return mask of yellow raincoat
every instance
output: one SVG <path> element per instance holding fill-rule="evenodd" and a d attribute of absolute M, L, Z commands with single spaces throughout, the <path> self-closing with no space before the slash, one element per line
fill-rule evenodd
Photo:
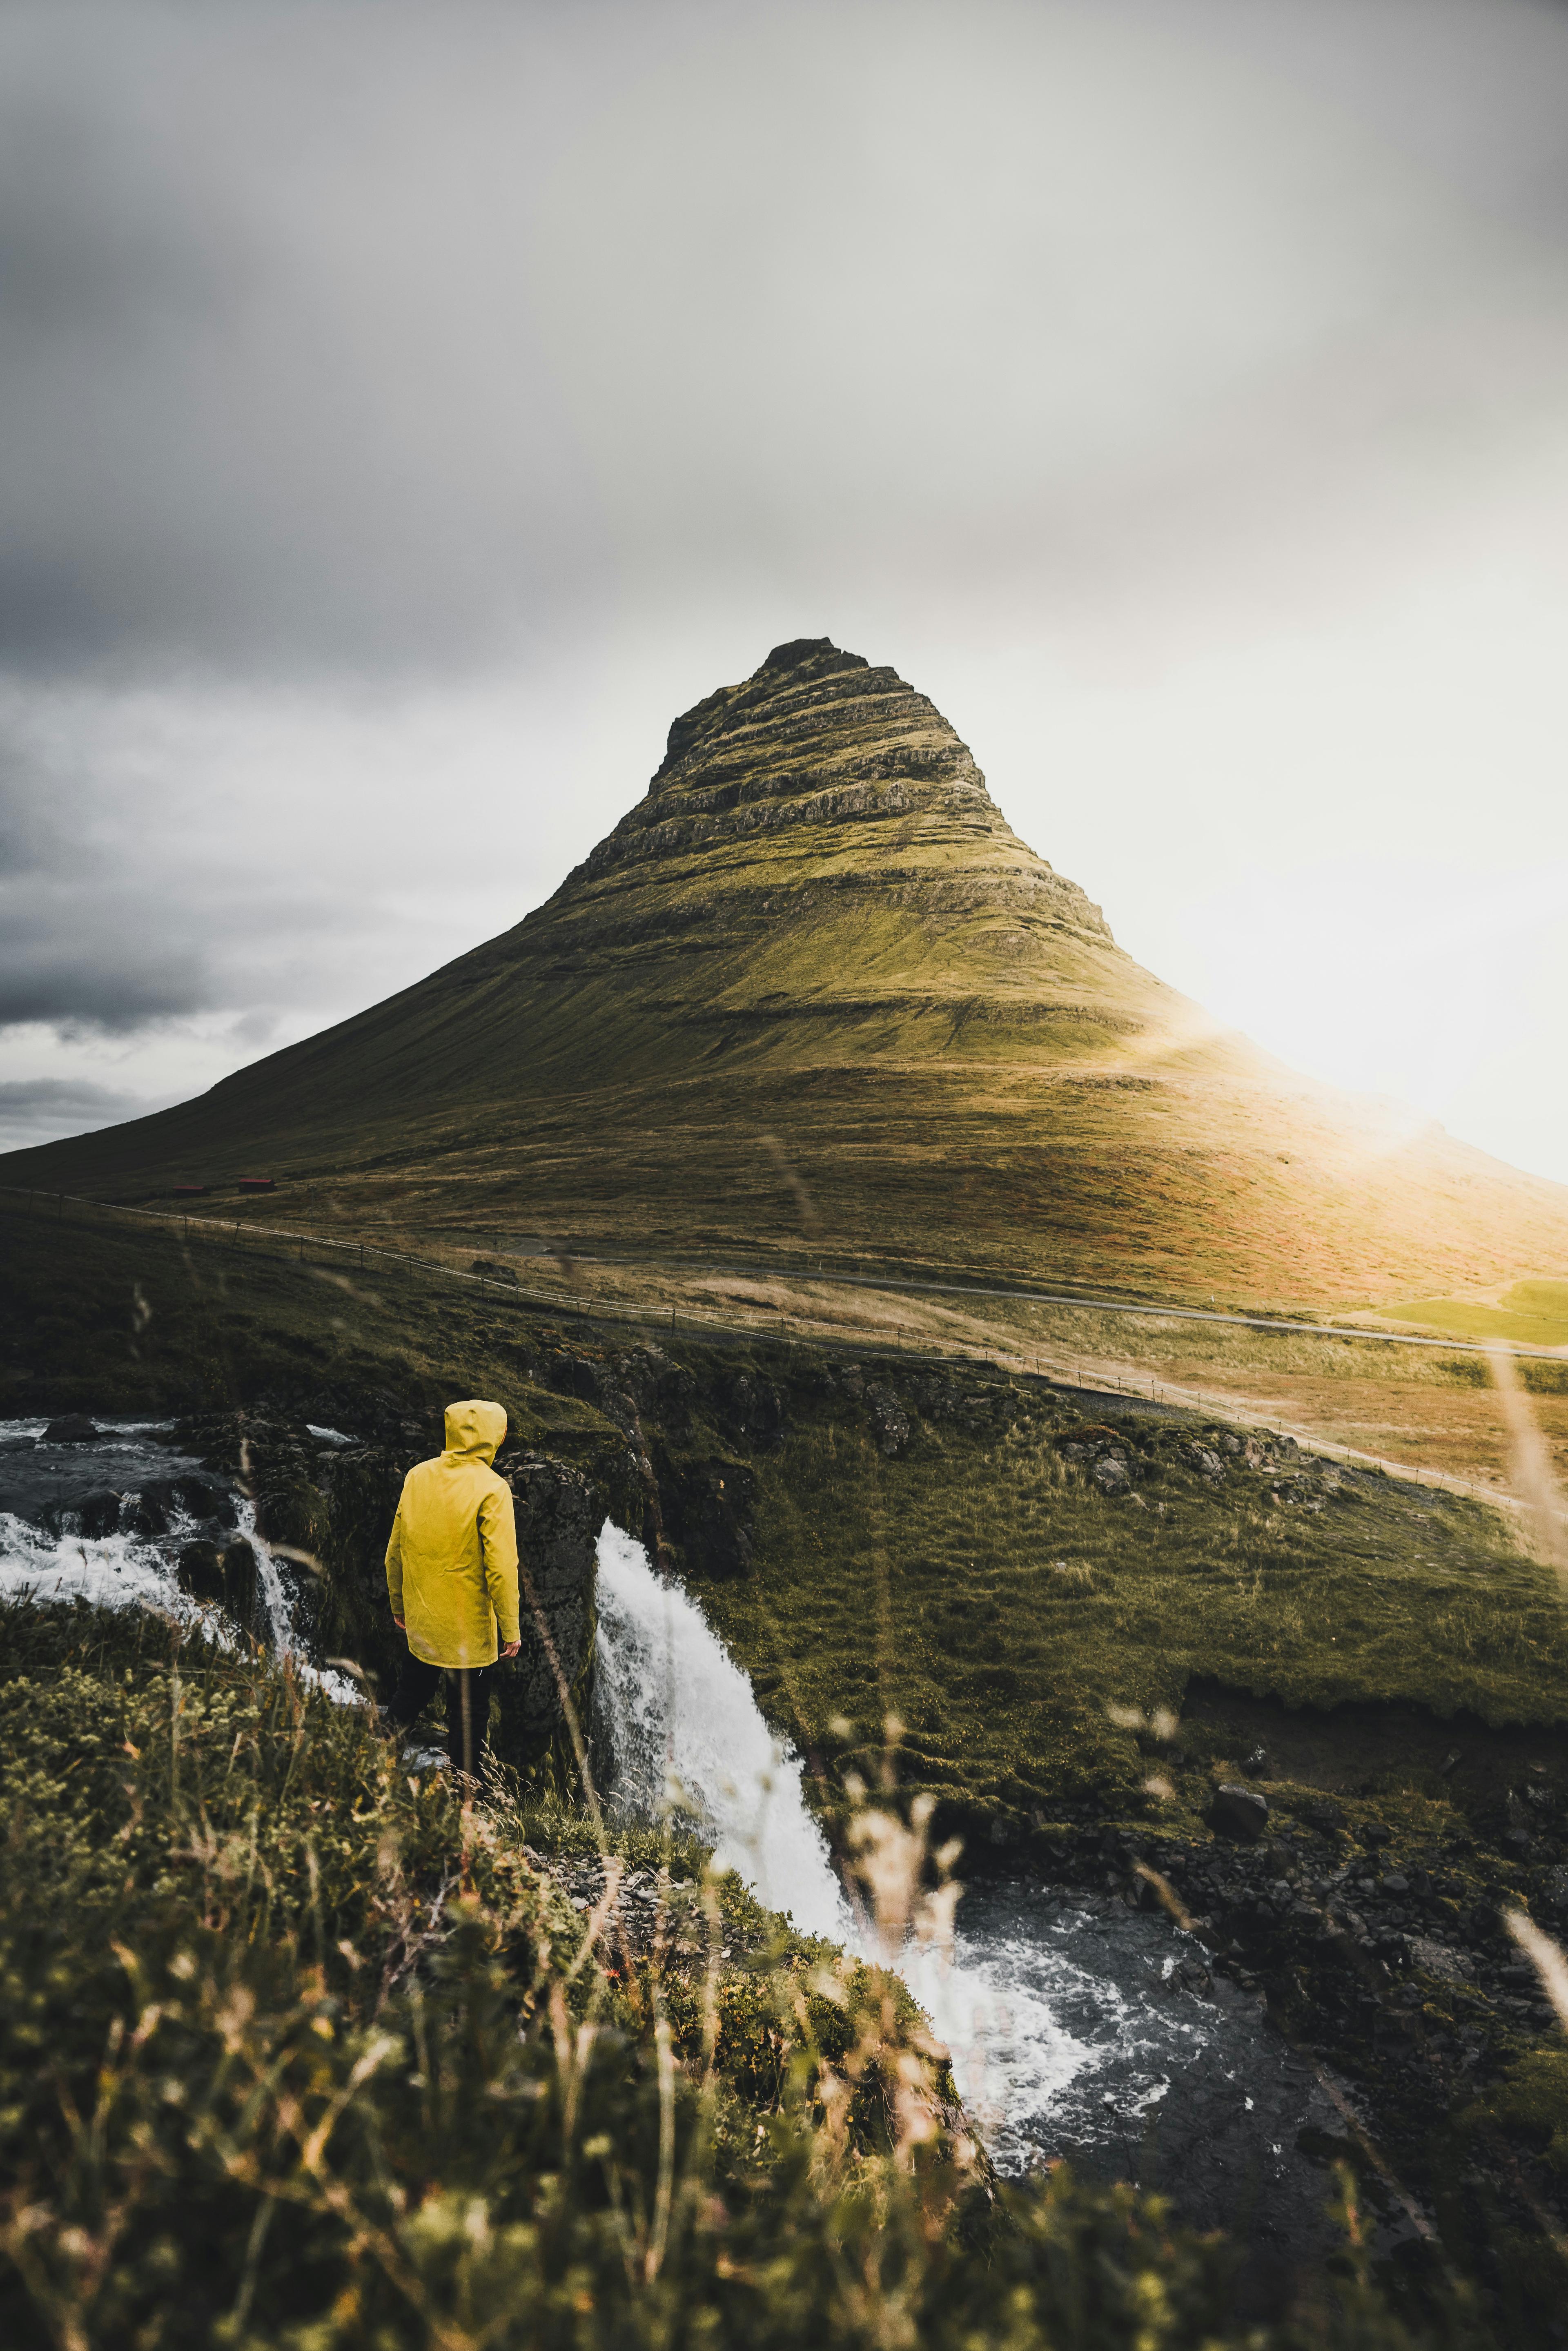
<path fill-rule="evenodd" d="M 507 1429 L 507 1414 L 495 1403 L 475 1400 L 450 1405 L 444 1414 L 445 1451 L 411 1469 L 404 1482 L 384 1562 L 392 1614 L 403 1619 L 412 1655 L 433 1666 L 453 1669 L 494 1664 L 501 1644 L 518 1640 L 519 1592 L 513 1496 L 490 1466 Z"/>

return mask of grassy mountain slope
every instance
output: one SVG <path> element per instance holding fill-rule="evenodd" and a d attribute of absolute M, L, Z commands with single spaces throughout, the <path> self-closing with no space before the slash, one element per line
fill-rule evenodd
<path fill-rule="evenodd" d="M 259 1166 L 287 1184 L 290 1213 L 553 1234 L 629 1251 L 747 1246 L 1010 1270 L 1052 1280 L 1318 1304 L 1396 1299 L 1568 1270 L 1568 1191 L 1512 1171 L 1386 1104 L 1337 1094 L 1294 1076 L 1145 971 L 1117 947 L 1096 907 L 1010 831 L 966 747 L 925 696 L 821 639 L 779 648 L 748 681 L 714 694 L 677 721 L 650 791 L 545 904 L 515 928 L 370 1011 L 236 1074 L 197 1101 L 147 1120 L 0 1160 L 5 1181 L 133 1200 L 184 1181 L 227 1182 Z"/>

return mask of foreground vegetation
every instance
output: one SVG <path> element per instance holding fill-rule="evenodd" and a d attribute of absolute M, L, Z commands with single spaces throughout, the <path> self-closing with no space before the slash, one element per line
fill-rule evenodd
<path fill-rule="evenodd" d="M 254 1657 L 215 1651 L 152 1621 L 78 1608 L 0 1611 L 0 1799 L 7 1851 L 0 1917 L 0 2332 L 20 2346 L 1211 2346 L 1316 2342 L 1395 2346 L 1408 2340 L 1357 2272 L 1353 2228 L 1343 2272 L 1283 2334 L 1236 2323 L 1224 2246 L 1182 2234 L 1156 2199 L 1076 2186 L 1064 2173 L 995 2198 L 945 2105 L 944 2068 L 896 1982 L 794 1939 L 686 1850 L 646 1836 L 625 1857 L 658 1868 L 664 1900 L 689 1924 L 663 1956 L 622 1962 L 554 1884 L 548 1848 L 581 1842 L 583 1823 L 521 1815 L 502 1798 L 462 1814 L 440 1778 L 407 1779 L 367 1726 Z"/>

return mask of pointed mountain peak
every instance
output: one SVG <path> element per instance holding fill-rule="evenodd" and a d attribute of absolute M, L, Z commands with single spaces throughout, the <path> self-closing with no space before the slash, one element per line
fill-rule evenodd
<path fill-rule="evenodd" d="M 1108 940 L 1100 910 L 1016 836 L 995 804 L 969 748 L 934 705 L 887 665 L 877 666 L 823 638 L 798 638 L 774 648 L 751 676 L 706 696 L 671 725 L 665 756 L 645 795 L 567 881 L 553 905 L 631 866 L 727 896 L 754 885 L 777 913 L 782 891 L 863 889 L 872 877 L 919 888 L 934 913 L 956 887 L 997 893 L 1054 924 Z"/>
<path fill-rule="evenodd" d="M 235 1179 L 265 1160 L 290 1184 L 292 1211 L 578 1234 L 620 1256 L 798 1247 L 802 1186 L 827 1244 L 851 1256 L 1177 1294 L 1225 1291 L 1275 1301 L 1397 1300 L 1500 1282 L 1568 1262 L 1568 1196 L 1379 1109 L 1297 1079 L 1145 972 L 1114 944 L 1098 909 L 1011 831 L 967 747 L 932 703 L 896 674 L 821 637 L 792 639 L 676 719 L 653 785 L 552 896 L 513 928 L 355 1019 L 238 1072 L 197 1101 L 117 1129 L 12 1157 L 13 1182 L 130 1198 L 181 1182 Z M 781 1149 L 800 1184 L 779 1184 Z"/>

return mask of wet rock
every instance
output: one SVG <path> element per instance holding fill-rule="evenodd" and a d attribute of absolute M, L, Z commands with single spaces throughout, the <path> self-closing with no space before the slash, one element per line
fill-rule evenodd
<path fill-rule="evenodd" d="M 122 1497 L 115 1490 L 95 1489 L 45 1506 L 40 1514 L 40 1522 L 49 1533 L 74 1533 L 89 1540 L 100 1540 L 120 1531 Z"/>
<path fill-rule="evenodd" d="M 308 1621 L 297 1624 L 309 1653 L 318 1664 L 328 1655 L 351 1658 L 371 1678 L 372 1689 L 382 1703 L 390 1698 L 407 1645 L 390 1618 L 383 1559 L 408 1464 L 402 1450 L 380 1446 L 348 1448 L 334 1454 L 319 1471 L 327 1510 L 315 1552 L 321 1573 L 300 1589 Z"/>
<path fill-rule="evenodd" d="M 1457 1985 L 1476 1980 L 1476 1961 L 1431 1937 L 1416 1935 L 1409 1938 L 1407 1946 L 1410 1963 L 1446 1982 Z"/>
<path fill-rule="evenodd" d="M 752 1562 L 756 1479 L 749 1466 L 732 1458 L 714 1456 L 704 1458 L 664 1457 L 658 1483 L 664 1500 L 665 1531 L 670 1540 L 680 1546 L 691 1571 L 718 1577 L 747 1573 Z"/>
<path fill-rule="evenodd" d="M 135 1498 L 152 1532 L 162 1532 L 176 1510 L 195 1518 L 214 1520 L 230 1529 L 237 1522 L 237 1507 L 232 1489 L 209 1474 L 193 1472 L 143 1482 Z"/>
<path fill-rule="evenodd" d="M 120 1515 L 120 1531 L 146 1540 L 154 1539 L 167 1531 L 172 1512 L 157 1499 L 149 1500 L 141 1492 L 131 1491 L 122 1498 Z"/>
<path fill-rule="evenodd" d="M 41 1441 L 47 1444 L 74 1444 L 101 1441 L 104 1433 L 87 1416 L 79 1415 L 68 1415 L 50 1422 L 44 1430 Z"/>
<path fill-rule="evenodd" d="M 753 1372 L 740 1371 L 720 1390 L 719 1407 L 731 1429 L 742 1442 L 769 1451 L 781 1443 L 787 1421 L 784 1400 L 779 1389 L 769 1380 Z"/>
<path fill-rule="evenodd" d="M 1262 1833 L 1269 1820 L 1269 1802 L 1261 1792 L 1234 1783 L 1223 1783 L 1217 1789 L 1207 1813 L 1208 1824 L 1218 1834 L 1249 1842 L 1255 1841 Z"/>
<path fill-rule="evenodd" d="M 318 1487 L 308 1479 L 298 1479 L 267 1483 L 256 1496 L 256 1522 L 257 1531 L 269 1545 L 281 1545 L 315 1555 L 324 1534 L 328 1508 L 326 1498 Z"/>
<path fill-rule="evenodd" d="M 36 1450 L 37 1440 L 30 1437 L 22 1436 L 0 1439 L 0 1454 L 20 1453 L 24 1451 L 31 1453 Z"/>
<path fill-rule="evenodd" d="M 499 1677 L 497 1719 L 491 1739 L 499 1758 L 520 1768 L 531 1767 L 554 1746 L 565 1771 L 570 1749 L 562 1685 L 581 1726 L 586 1724 L 591 1695 L 591 1659 L 596 1625 L 596 1536 L 602 1514 L 598 1492 L 582 1472 L 548 1457 L 529 1456 L 512 1471 L 520 1568 L 520 1653 Z"/>
<path fill-rule="evenodd" d="M 909 1416 L 892 1388 L 882 1383 L 873 1383 L 866 1387 L 865 1400 L 871 1417 L 873 1435 L 879 1449 L 885 1458 L 898 1458 L 907 1450 L 911 1431 Z"/>
<path fill-rule="evenodd" d="M 218 1606 L 246 1632 L 264 1638 L 268 1629 L 255 1552 L 245 1539 L 221 1543 L 204 1538 L 188 1542 L 181 1550 L 176 1563 L 176 1580 L 182 1591 L 204 1604 Z"/>

